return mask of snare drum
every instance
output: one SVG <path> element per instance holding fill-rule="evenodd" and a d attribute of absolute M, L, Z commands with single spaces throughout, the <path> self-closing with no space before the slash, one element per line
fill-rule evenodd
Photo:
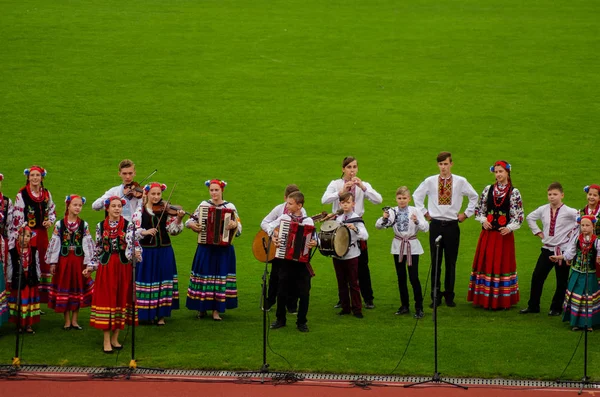
<path fill-rule="evenodd" d="M 348 251 L 350 247 L 350 232 L 347 226 L 336 221 L 325 221 L 322 226 L 318 234 L 319 240 L 319 250 L 323 256 L 330 256 L 343 257 Z"/>

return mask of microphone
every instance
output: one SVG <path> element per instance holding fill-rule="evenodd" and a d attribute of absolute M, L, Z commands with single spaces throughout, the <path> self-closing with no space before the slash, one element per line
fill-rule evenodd
<path fill-rule="evenodd" d="M 442 235 L 439 235 L 435 240 L 435 244 L 438 245 L 440 244 L 438 243 L 440 243 L 442 239 Z"/>

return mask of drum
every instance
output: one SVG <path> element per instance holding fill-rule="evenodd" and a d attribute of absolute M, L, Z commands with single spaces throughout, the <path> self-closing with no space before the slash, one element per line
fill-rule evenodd
<path fill-rule="evenodd" d="M 350 245 L 350 231 L 345 225 L 335 221 L 325 221 L 322 226 L 318 234 L 319 240 L 319 250 L 323 256 L 330 256 L 343 257 L 348 252 Z"/>

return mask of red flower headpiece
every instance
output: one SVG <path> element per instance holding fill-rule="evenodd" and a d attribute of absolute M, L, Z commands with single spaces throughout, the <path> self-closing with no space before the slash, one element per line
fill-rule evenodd
<path fill-rule="evenodd" d="M 590 220 L 593 223 L 591 224 L 595 224 L 597 220 L 596 217 L 595 217 L 591 215 L 585 215 L 577 219 L 577 222 L 580 223 L 584 219 Z"/>
<path fill-rule="evenodd" d="M 28 169 L 26 169 L 24 170 L 24 174 L 28 179 L 29 177 L 29 176 L 32 171 L 39 171 L 43 179 L 47 174 L 47 171 L 43 168 L 39 166 L 33 166 Z"/>
<path fill-rule="evenodd" d="M 26 231 L 28 231 L 30 234 L 32 238 L 35 234 L 32 230 L 27 224 L 26 222 L 19 227 L 17 231 L 17 235 L 21 235 Z"/>
<path fill-rule="evenodd" d="M 3 174 L 0 173 L 0 182 L 3 181 L 4 177 Z"/>
<path fill-rule="evenodd" d="M 585 186 L 584 188 L 584 192 L 588 194 L 590 189 L 596 189 L 600 194 L 600 186 L 596 184 L 592 184 L 588 186 Z"/>
<path fill-rule="evenodd" d="M 205 185 L 209 188 L 211 184 L 216 184 L 220 186 L 222 191 L 227 186 L 227 182 L 217 179 L 211 179 L 213 180 L 209 180 L 205 181 Z"/>
<path fill-rule="evenodd" d="M 126 203 L 125 199 L 122 198 L 118 196 L 112 196 L 110 197 L 104 201 L 104 205 L 105 209 L 108 209 L 112 201 L 118 200 L 122 203 L 123 207 Z"/>
<path fill-rule="evenodd" d="M 511 171 L 511 164 L 506 162 L 507 161 L 499 160 L 501 161 L 496 161 L 493 166 L 490 167 L 490 172 L 494 172 L 496 166 L 500 166 L 504 168 L 506 171 L 510 173 Z"/>
<path fill-rule="evenodd" d="M 161 191 L 163 191 L 167 189 L 167 185 L 165 184 L 161 184 L 157 182 L 153 182 L 144 186 L 144 190 L 147 192 L 149 192 L 152 188 L 156 188 L 157 187 L 161 189 Z"/>
<path fill-rule="evenodd" d="M 65 205 L 66 203 L 65 210 L 65 216 L 68 215 L 68 208 L 73 199 L 78 198 L 79 198 L 82 200 L 82 204 L 85 204 L 86 200 L 86 198 L 78 195 L 67 195 L 65 199 Z"/>

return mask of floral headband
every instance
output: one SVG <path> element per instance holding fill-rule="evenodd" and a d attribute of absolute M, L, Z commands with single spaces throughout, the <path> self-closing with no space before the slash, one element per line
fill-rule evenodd
<path fill-rule="evenodd" d="M 227 182 L 217 179 L 211 179 L 213 180 L 209 180 L 205 181 L 205 185 L 209 188 L 211 184 L 216 184 L 220 186 L 222 191 L 227 186 Z"/>
<path fill-rule="evenodd" d="M 112 196 L 110 197 L 104 201 L 104 205 L 105 209 L 108 209 L 110 205 L 111 202 L 117 200 L 121 202 L 123 206 L 126 204 L 126 200 L 118 196 Z"/>
<path fill-rule="evenodd" d="M 580 223 L 584 219 L 590 220 L 593 223 L 591 224 L 595 224 L 597 220 L 594 216 L 590 215 L 585 215 L 581 217 L 579 217 L 577 218 L 577 222 Z"/>
<path fill-rule="evenodd" d="M 4 177 L 3 174 L 0 173 L 0 182 L 3 181 Z"/>
<path fill-rule="evenodd" d="M 589 193 L 589 190 L 592 189 L 596 189 L 600 194 L 600 186 L 596 184 L 592 184 L 584 187 L 584 191 L 585 193 Z"/>
<path fill-rule="evenodd" d="M 144 190 L 147 192 L 149 192 L 152 188 L 156 188 L 157 187 L 161 189 L 161 191 L 163 191 L 167 189 L 167 185 L 165 184 L 161 184 L 157 182 L 153 182 L 144 186 Z"/>
<path fill-rule="evenodd" d="M 31 228 L 25 223 L 18 228 L 17 233 L 19 235 L 23 234 L 26 230 L 27 231 L 30 233 L 31 237 L 35 236 L 35 234 Z"/>
<path fill-rule="evenodd" d="M 74 199 L 78 198 L 82 200 L 82 204 L 85 204 L 86 200 L 86 198 L 78 195 L 67 195 L 65 199 L 65 205 L 66 203 L 65 210 L 65 216 L 68 215 L 68 208 L 70 204 Z"/>
<path fill-rule="evenodd" d="M 24 170 L 24 174 L 28 179 L 30 174 L 33 171 L 37 171 L 41 173 L 42 178 L 46 176 L 47 175 L 47 171 L 43 168 L 38 166 L 33 166 L 28 169 L 26 169 Z"/>
<path fill-rule="evenodd" d="M 496 166 L 500 166 L 510 173 L 511 171 L 511 164 L 506 162 L 507 161 L 496 161 L 493 166 L 490 167 L 490 172 L 494 172 Z"/>

